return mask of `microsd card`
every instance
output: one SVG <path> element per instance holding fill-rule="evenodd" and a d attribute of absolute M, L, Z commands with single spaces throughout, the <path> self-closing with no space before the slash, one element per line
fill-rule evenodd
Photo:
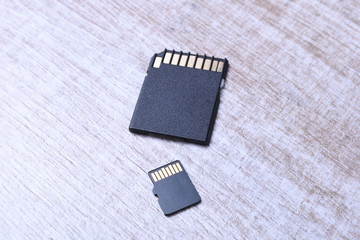
<path fill-rule="evenodd" d="M 136 133 L 162 135 L 177 137 L 192 142 L 205 145 L 209 144 L 220 100 L 220 89 L 225 80 L 228 67 L 228 60 L 224 59 L 195 54 L 179 52 L 174 50 L 170 51 L 165 49 L 165 51 L 154 55 L 149 64 L 148 70 L 130 123 L 129 130 Z"/>
<path fill-rule="evenodd" d="M 200 202 L 201 199 L 198 193 L 184 168 L 178 160 L 153 170 L 148 173 L 149 176 L 154 185 L 153 194 L 158 197 L 158 201 L 161 208 L 165 215 L 169 215 Z"/>

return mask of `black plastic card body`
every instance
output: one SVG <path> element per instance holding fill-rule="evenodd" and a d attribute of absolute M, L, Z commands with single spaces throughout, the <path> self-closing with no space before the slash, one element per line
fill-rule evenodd
<path fill-rule="evenodd" d="M 179 161 L 175 161 L 170 163 L 159 168 L 153 170 L 149 172 L 149 176 L 154 185 L 153 194 L 158 197 L 158 201 L 161 208 L 165 215 L 170 215 L 200 202 L 201 199 L 196 189 L 184 168 Z"/>
<path fill-rule="evenodd" d="M 146 134 L 151 133 L 181 138 L 191 142 L 207 145 L 210 143 L 211 134 L 213 128 L 220 99 L 219 97 L 220 87 L 226 76 L 228 65 L 227 60 L 172 51 L 166 51 L 156 54 L 151 60 L 149 66 L 133 115 L 129 128 L 131 132 Z"/>

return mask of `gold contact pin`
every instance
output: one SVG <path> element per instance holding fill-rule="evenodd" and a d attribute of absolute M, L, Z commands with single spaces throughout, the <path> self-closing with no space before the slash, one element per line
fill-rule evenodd
<path fill-rule="evenodd" d="M 168 167 L 165 167 L 165 169 L 170 177 L 172 174 Z"/>
<path fill-rule="evenodd" d="M 222 72 L 223 68 L 224 62 L 220 61 L 218 65 L 217 72 Z"/>
<path fill-rule="evenodd" d="M 157 56 L 154 61 L 153 67 L 155 68 L 159 68 L 161 64 L 162 58 Z"/>
<path fill-rule="evenodd" d="M 204 65 L 203 69 L 206 70 L 210 70 L 211 60 L 212 59 L 206 59 Z"/>
<path fill-rule="evenodd" d="M 212 69 L 210 70 L 215 72 L 217 68 L 218 62 L 217 60 L 214 60 L 211 68 Z"/>
<path fill-rule="evenodd" d="M 169 165 L 169 169 L 171 170 L 172 174 L 175 174 L 175 171 L 172 166 L 173 165 Z"/>
<path fill-rule="evenodd" d="M 201 69 L 203 64 L 204 58 L 198 57 L 196 62 L 195 67 L 197 69 Z"/>
<path fill-rule="evenodd" d="M 180 54 L 174 54 L 171 62 L 172 65 L 178 65 L 179 60 L 180 56 Z"/>
<path fill-rule="evenodd" d="M 155 172 L 155 175 L 159 181 L 160 180 L 162 179 L 158 173 L 159 172 Z"/>
<path fill-rule="evenodd" d="M 183 170 L 180 164 L 178 163 L 176 163 L 176 165 L 180 172 L 183 171 Z"/>
<path fill-rule="evenodd" d="M 165 53 L 164 62 L 165 64 L 169 64 L 170 62 L 170 58 L 171 60 L 172 53 L 168 52 Z"/>
<path fill-rule="evenodd" d="M 189 58 L 187 65 L 187 67 L 192 68 L 194 67 L 194 65 L 196 57 L 195 55 L 190 55 Z"/>
<path fill-rule="evenodd" d="M 181 66 L 185 67 L 186 65 L 187 60 L 188 56 L 186 55 L 182 55 L 180 59 L 179 67 L 180 66 Z"/>
<path fill-rule="evenodd" d="M 179 171 L 174 163 L 172 166 L 174 169 L 177 174 Z"/>
<path fill-rule="evenodd" d="M 151 175 L 154 181 L 157 182 L 158 181 L 154 173 L 151 173 Z"/>
<path fill-rule="evenodd" d="M 166 172 L 165 168 L 163 168 L 161 169 L 163 173 L 165 176 L 166 177 L 168 177 L 168 173 Z"/>
<path fill-rule="evenodd" d="M 161 177 L 161 179 L 164 179 L 165 178 L 161 170 L 158 170 L 158 172 Z"/>

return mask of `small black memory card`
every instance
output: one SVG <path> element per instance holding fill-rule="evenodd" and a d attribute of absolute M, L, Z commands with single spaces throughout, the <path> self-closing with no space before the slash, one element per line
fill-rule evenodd
<path fill-rule="evenodd" d="M 147 72 L 133 115 L 129 128 L 131 132 L 146 134 L 156 134 L 170 136 L 180 138 L 187 141 L 205 145 L 209 144 L 220 100 L 220 90 L 225 80 L 228 67 L 228 63 L 227 59 L 218 58 L 202 55 L 166 50 L 162 52 L 154 55 L 149 64 Z"/>
<path fill-rule="evenodd" d="M 154 185 L 153 194 L 158 197 L 158 201 L 161 208 L 165 215 L 170 215 L 176 212 L 193 205 L 199 203 L 201 199 L 197 191 L 184 168 L 179 160 L 178 160 L 158 168 L 151 171 L 148 174 L 150 178 Z"/>

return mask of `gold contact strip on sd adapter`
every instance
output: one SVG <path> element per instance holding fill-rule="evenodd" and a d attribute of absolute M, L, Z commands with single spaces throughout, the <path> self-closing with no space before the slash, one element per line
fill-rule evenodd
<path fill-rule="evenodd" d="M 156 182 L 171 176 L 175 174 L 183 171 L 182 167 L 181 167 L 180 163 L 177 162 L 177 163 L 167 165 L 155 171 L 150 174 L 155 183 Z"/>
<path fill-rule="evenodd" d="M 159 56 L 156 56 L 154 61 L 153 64 L 153 68 L 160 68 L 161 64 L 170 64 L 175 66 L 179 66 L 198 69 L 210 71 L 215 72 L 221 72 L 223 71 L 224 61 L 214 60 L 214 57 L 210 58 L 203 56 L 194 55 L 189 53 L 189 54 L 181 54 L 168 51 L 166 52 L 165 53 L 164 58 Z"/>

